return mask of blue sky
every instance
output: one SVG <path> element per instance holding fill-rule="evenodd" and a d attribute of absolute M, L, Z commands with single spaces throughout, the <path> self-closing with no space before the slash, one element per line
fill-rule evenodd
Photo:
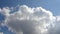
<path fill-rule="evenodd" d="M 30 7 L 39 7 L 40 6 L 46 9 L 51 11 L 53 14 L 54 15 L 60 15 L 60 0 L 0 0 L 0 8 L 7 7 L 14 7 L 18 5 L 26 5 Z M 4 32 L 4 34 L 9 34 L 7 33 L 13 34 L 11 32 L 7 30 L 9 28 L 5 27 L 0 27 L 1 28 L 2 28 L 0 31 L 0 32 Z M 4 18 L 4 17 L 0 15 L 0 20 L 1 22 Z"/>
<path fill-rule="evenodd" d="M 60 13 L 60 0 L 0 0 L 0 7 L 8 7 L 6 6 L 12 7 L 13 6 L 14 7 L 18 5 L 24 5 L 24 4 L 29 6 L 32 7 L 42 6 L 42 7 L 51 11 L 55 14 L 53 15 L 60 15 L 59 11 Z"/>

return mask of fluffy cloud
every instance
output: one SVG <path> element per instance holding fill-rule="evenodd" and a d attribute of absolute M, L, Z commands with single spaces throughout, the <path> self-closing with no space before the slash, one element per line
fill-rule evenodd
<path fill-rule="evenodd" d="M 18 6 L 18 11 L 17 8 L 12 8 L 14 9 L 6 7 L 2 9 L 0 9 L 0 13 L 4 14 L 6 18 L 5 19 L 4 24 L 3 22 L 2 27 L 4 25 L 8 27 L 10 31 L 11 30 L 12 32 L 16 32 L 16 34 L 59 34 L 60 32 L 59 33 L 60 29 L 59 30 L 60 26 L 60 22 L 59 24 L 60 20 L 59 18 L 60 18 L 59 16 L 53 16 L 53 14 L 48 10 L 46 10 L 41 7 L 31 8 L 25 5 L 21 5 L 23 6 Z M 15 11 L 15 12 L 12 13 L 12 11 Z M 15 10 L 15 9 L 16 9 L 17 10 Z M 57 26 L 57 24 L 58 24 L 58 25 Z"/>
<path fill-rule="evenodd" d="M 59 30 L 60 26 L 60 16 L 56 16 L 56 18 L 53 24 L 54 24 L 54 25 L 53 29 L 52 26 L 49 30 L 49 34 L 60 34 L 60 28 Z"/>

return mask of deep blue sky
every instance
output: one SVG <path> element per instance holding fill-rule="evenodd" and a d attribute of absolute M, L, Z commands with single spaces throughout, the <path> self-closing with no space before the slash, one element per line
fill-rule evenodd
<path fill-rule="evenodd" d="M 14 7 L 18 5 L 26 5 L 30 7 L 39 7 L 40 6 L 46 9 L 51 11 L 54 15 L 60 15 L 60 0 L 0 0 L 0 8 L 5 7 Z M 0 27 L 1 28 L 2 28 L 0 31 L 3 31 L 5 34 L 9 34 L 7 32 L 7 28 L 5 27 Z M 3 18 L 0 14 L 0 22 Z M 11 33 L 10 31 L 9 33 Z M 2 19 L 1 20 L 1 18 L 2 18 Z"/>

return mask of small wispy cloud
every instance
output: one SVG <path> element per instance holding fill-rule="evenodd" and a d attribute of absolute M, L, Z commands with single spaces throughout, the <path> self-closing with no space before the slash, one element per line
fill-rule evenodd
<path fill-rule="evenodd" d="M 3 34 L 3 32 L 0 32 L 0 34 Z"/>

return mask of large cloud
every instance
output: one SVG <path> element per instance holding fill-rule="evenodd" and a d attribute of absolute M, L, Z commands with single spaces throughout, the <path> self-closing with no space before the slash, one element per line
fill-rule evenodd
<path fill-rule="evenodd" d="M 54 15 L 48 10 L 46 10 L 41 7 L 31 8 L 25 5 L 21 5 L 23 6 L 18 6 L 18 11 L 17 8 L 12 8 L 14 9 L 6 7 L 2 9 L 0 9 L 0 13 L 4 14 L 6 18 L 5 17 L 4 25 L 8 27 L 9 29 L 10 30 L 14 32 L 16 32 L 16 34 L 59 34 L 60 32 L 58 31 L 60 31 L 59 27 L 60 29 L 60 22 L 59 24 L 60 20 L 59 18 L 60 18 L 59 16 L 54 17 L 56 16 L 52 16 Z M 12 13 L 12 11 L 15 11 L 15 12 Z M 16 9 L 17 10 L 15 10 L 15 9 Z M 57 24 L 58 24 L 58 25 L 57 26 Z"/>

